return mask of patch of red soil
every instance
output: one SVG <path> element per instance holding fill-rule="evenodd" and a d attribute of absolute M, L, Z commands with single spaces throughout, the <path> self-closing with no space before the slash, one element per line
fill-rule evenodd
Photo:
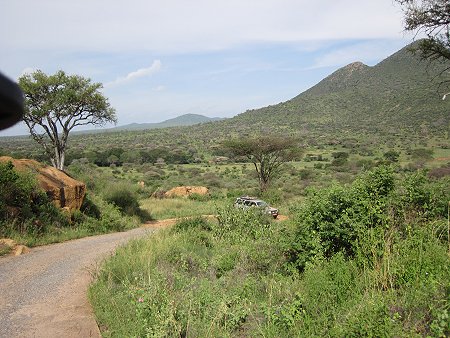
<path fill-rule="evenodd" d="M 278 215 L 277 219 L 275 220 L 280 221 L 284 221 L 289 219 L 289 217 L 285 215 Z"/>

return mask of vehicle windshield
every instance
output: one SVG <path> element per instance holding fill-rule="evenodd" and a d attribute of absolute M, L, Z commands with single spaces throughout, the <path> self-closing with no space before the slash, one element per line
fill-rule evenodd
<path fill-rule="evenodd" d="M 265 202 L 263 201 L 259 201 L 255 203 L 257 204 L 257 205 L 261 207 L 265 207 L 269 205 Z"/>

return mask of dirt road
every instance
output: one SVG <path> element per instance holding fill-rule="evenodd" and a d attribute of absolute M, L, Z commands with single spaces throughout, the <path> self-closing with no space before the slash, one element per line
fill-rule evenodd
<path fill-rule="evenodd" d="M 0 338 L 7 337 L 43 337 L 47 338 L 56 337 L 101 337 L 87 297 L 88 286 L 92 280 L 92 273 L 103 259 L 113 252 L 116 247 L 132 239 L 150 235 L 159 228 L 175 224 L 176 218 L 160 221 L 150 222 L 142 227 L 125 232 L 94 236 L 66 242 L 34 248 L 27 254 L 20 256 L 10 256 L 0 257 Z M 279 221 L 288 217 L 279 217 Z"/>
<path fill-rule="evenodd" d="M 33 248 L 30 253 L 20 256 L 12 256 L 0 257 L 0 337 L 96 337 L 100 336 L 87 296 L 87 290 L 92 278 L 91 272 L 95 270 L 98 264 L 119 245 L 125 243 L 131 239 L 149 235 L 159 227 L 172 224 L 174 220 L 167 220 L 162 222 L 155 222 L 144 227 L 125 232 L 89 237 L 62 243 Z"/>

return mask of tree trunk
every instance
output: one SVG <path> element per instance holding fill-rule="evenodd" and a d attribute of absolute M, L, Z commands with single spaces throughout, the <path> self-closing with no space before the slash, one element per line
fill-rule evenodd
<path fill-rule="evenodd" d="M 60 170 L 64 170 L 65 155 L 64 151 L 61 151 L 59 161 L 58 169 Z"/>
<path fill-rule="evenodd" d="M 54 152 L 55 152 L 55 156 L 54 157 L 51 161 L 53 166 L 58 169 L 61 170 L 65 169 L 64 168 L 65 156 L 65 152 L 57 147 L 55 147 Z"/>
<path fill-rule="evenodd" d="M 260 180 L 260 189 L 262 193 L 266 192 L 268 188 L 268 183 L 263 181 L 264 180 Z"/>

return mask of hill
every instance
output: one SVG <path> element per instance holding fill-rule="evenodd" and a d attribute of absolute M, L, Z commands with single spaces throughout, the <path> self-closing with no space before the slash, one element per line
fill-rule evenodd
<path fill-rule="evenodd" d="M 359 138 L 369 135 L 375 135 L 380 137 L 416 135 L 422 137 L 434 136 L 446 137 L 449 128 L 450 100 L 442 100 L 442 95 L 450 90 L 440 84 L 445 78 L 438 76 L 450 63 L 431 62 L 421 59 L 410 52 L 409 45 L 372 67 L 356 62 L 341 68 L 321 81 L 313 87 L 288 101 L 259 109 L 247 111 L 224 123 L 234 130 L 239 129 L 249 131 L 245 126 L 250 126 L 254 130 L 273 131 L 282 130 L 298 133 L 307 138 L 341 138 L 349 135 Z M 447 81 L 450 79 L 447 72 Z"/>
<path fill-rule="evenodd" d="M 109 129 L 109 131 L 136 130 L 158 129 L 170 127 L 189 126 L 204 123 L 216 121 L 223 120 L 223 118 L 210 118 L 202 115 L 196 114 L 185 114 L 175 118 L 166 120 L 162 122 L 156 123 L 134 123 L 116 127 Z"/>
<path fill-rule="evenodd" d="M 446 67 L 450 66 L 449 62 L 444 63 L 425 61 L 410 52 L 409 45 L 372 67 L 357 61 L 337 70 L 308 90 L 285 102 L 258 109 L 250 110 L 228 119 L 207 123 L 215 120 L 200 115 L 188 114 L 161 123 L 139 124 L 118 127 L 104 132 L 81 135 L 71 134 L 71 148 L 75 156 L 86 157 L 87 147 L 92 151 L 108 149 L 113 145 L 125 149 L 163 149 L 167 154 L 167 149 L 177 153 L 184 153 L 188 149 L 192 156 L 222 155 L 218 149 L 222 140 L 231 138 L 264 133 L 288 135 L 298 137 L 306 148 L 316 148 L 340 145 L 347 148 L 358 149 L 358 153 L 363 154 L 373 153 L 366 150 L 398 146 L 408 152 L 408 148 L 432 147 L 449 148 L 449 135 L 450 99 L 442 100 L 443 94 L 450 92 L 449 81 L 446 86 L 439 85 L 445 78 L 436 76 Z M 0 139 L 0 148 L 4 148 L 7 154 L 20 148 L 24 153 L 31 148 L 29 139 L 17 139 L 14 143 L 10 138 Z M 450 80 L 450 75 L 447 71 L 446 76 Z"/>

